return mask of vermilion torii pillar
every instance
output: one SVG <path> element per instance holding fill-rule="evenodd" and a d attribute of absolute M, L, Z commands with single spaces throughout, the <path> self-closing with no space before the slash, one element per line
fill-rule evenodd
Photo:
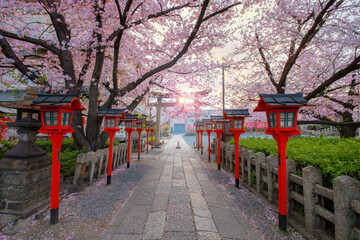
<path fill-rule="evenodd" d="M 211 121 L 215 123 L 215 129 L 214 131 L 216 132 L 218 141 L 218 170 L 222 169 L 221 168 L 221 135 L 224 131 L 225 133 L 224 127 L 224 123 L 228 121 L 229 120 L 223 119 L 223 116 L 211 116 Z"/>
<path fill-rule="evenodd" d="M 260 94 L 260 99 L 257 106 L 253 111 L 265 111 L 267 116 L 268 127 L 265 133 L 273 136 L 277 143 L 278 147 L 279 160 L 278 173 L 278 180 L 279 226 L 280 230 L 287 231 L 287 212 L 286 167 L 286 145 L 289 138 L 291 136 L 300 134 L 300 132 L 296 127 L 299 108 L 305 106 L 310 106 L 302 96 L 302 92 L 297 94 Z"/>
<path fill-rule="evenodd" d="M 229 132 L 233 134 L 235 142 L 235 185 L 238 189 L 239 187 L 239 138 L 241 134 L 245 132 L 244 127 L 244 118 L 246 117 L 250 117 L 250 115 L 248 111 L 248 109 L 225 109 L 224 112 L 224 117 L 225 119 L 229 119 L 230 123 L 230 128 Z"/>

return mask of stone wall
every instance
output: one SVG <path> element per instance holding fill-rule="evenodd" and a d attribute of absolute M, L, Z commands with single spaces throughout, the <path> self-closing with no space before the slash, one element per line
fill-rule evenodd
<path fill-rule="evenodd" d="M 73 183 L 75 190 L 79 190 L 85 186 L 91 184 L 95 179 L 99 179 L 101 175 L 107 173 L 108 162 L 109 148 L 105 149 L 100 149 L 95 152 L 82 153 L 78 155 L 76 165 Z M 112 167 L 113 170 L 127 161 L 127 143 L 122 143 L 117 146 L 113 146 L 113 150 Z"/>
<path fill-rule="evenodd" d="M 348 176 L 340 176 L 334 179 L 333 184 L 333 190 L 322 186 L 322 176 L 320 171 L 316 168 L 312 166 L 308 166 L 302 169 L 302 177 L 296 175 L 297 170 L 295 164 L 292 160 L 287 159 L 287 183 L 288 211 L 289 223 L 308 238 L 349 240 L 354 239 L 360 240 L 360 182 Z M 264 153 L 255 153 L 251 150 L 239 147 L 239 165 L 240 179 L 245 187 L 249 189 L 254 193 L 264 198 L 276 209 L 278 209 L 278 186 L 277 182 L 278 172 L 278 161 L 277 157 L 271 155 L 266 157 Z M 235 146 L 221 141 L 221 163 L 223 167 L 234 172 L 234 162 Z M 217 146 L 217 139 L 215 139 L 215 146 Z M 217 157 L 217 151 L 215 153 Z"/>

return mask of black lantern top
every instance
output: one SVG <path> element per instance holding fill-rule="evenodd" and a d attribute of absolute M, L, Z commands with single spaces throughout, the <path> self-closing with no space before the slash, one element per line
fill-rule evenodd
<path fill-rule="evenodd" d="M 126 117 L 125 114 L 126 109 L 125 108 L 123 109 L 100 109 L 99 114 L 98 112 L 98 116 L 104 116 L 119 117 L 124 118 Z"/>
<path fill-rule="evenodd" d="M 33 102 L 30 106 L 34 106 L 47 107 L 45 106 L 52 107 L 70 107 L 74 110 L 85 110 L 85 108 L 81 106 L 80 102 L 78 99 L 78 95 L 76 94 L 54 94 L 50 95 L 46 94 L 38 94 L 38 96 Z"/>
<path fill-rule="evenodd" d="M 250 117 L 250 114 L 248 109 L 225 109 L 224 112 L 224 118 L 228 118 L 245 117 Z"/>
<path fill-rule="evenodd" d="M 271 110 L 268 108 L 284 107 L 288 108 L 289 107 L 296 107 L 298 108 L 304 106 L 309 106 L 307 100 L 304 99 L 302 93 L 299 93 L 295 94 L 259 94 L 260 98 L 260 99 L 257 106 L 254 110 L 255 111 L 262 111 Z"/>

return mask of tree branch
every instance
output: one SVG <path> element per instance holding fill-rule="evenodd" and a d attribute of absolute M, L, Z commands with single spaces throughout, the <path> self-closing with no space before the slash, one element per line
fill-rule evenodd
<path fill-rule="evenodd" d="M 160 72 L 165 69 L 169 68 L 175 65 L 180 58 L 187 52 L 192 42 L 195 38 L 198 31 L 203 21 L 202 21 L 209 3 L 209 0 L 204 0 L 201 11 L 199 15 L 196 23 L 190 35 L 186 41 L 182 49 L 172 60 L 151 70 L 146 73 L 141 77 L 134 82 L 131 83 L 126 86 L 119 91 L 119 96 L 123 96 L 128 92 L 136 88 L 137 86 L 150 77 Z"/>
<path fill-rule="evenodd" d="M 15 53 L 9 43 L 6 39 L 5 37 L 0 37 L 0 41 L 1 51 L 5 56 L 6 58 L 11 59 L 14 61 L 13 64 L 21 73 L 35 83 L 39 84 L 38 78 L 40 77 L 38 74 L 32 71 L 24 64 L 22 62 Z M 43 84 L 50 87 L 50 85 L 46 82 L 43 83 Z"/>
<path fill-rule="evenodd" d="M 360 128 L 360 122 L 342 122 L 326 121 L 297 121 L 298 126 L 299 125 L 310 124 L 319 124 L 323 125 L 338 126 L 359 126 Z"/>
<path fill-rule="evenodd" d="M 351 72 L 355 70 L 356 70 L 360 69 L 360 56 L 358 56 L 349 64 L 344 68 L 340 70 L 335 73 L 329 78 L 321 84 L 311 92 L 304 97 L 307 100 L 323 95 L 323 93 L 326 89 L 329 86 L 336 81 L 345 76 Z"/>
<path fill-rule="evenodd" d="M 161 11 L 157 13 L 148 15 L 146 19 L 150 19 L 159 17 L 164 16 L 169 13 L 173 11 L 181 9 L 186 7 L 190 5 L 190 3 L 188 3 L 183 5 L 182 5 L 167 9 L 168 10 Z M 135 21 L 130 24 L 126 25 L 124 23 L 124 29 L 120 29 L 116 30 L 108 37 L 107 41 L 112 41 L 119 33 L 119 32 L 129 28 L 132 26 L 136 26 L 142 24 L 144 21 L 144 19 L 140 19 L 140 20 Z M 125 15 L 124 13 L 123 15 Z"/>
<path fill-rule="evenodd" d="M 26 42 L 41 46 L 52 52 L 57 55 L 59 55 L 60 51 L 58 48 L 50 44 L 49 44 L 45 41 L 38 39 L 32 38 L 27 36 L 21 37 L 19 35 L 9 32 L 0 29 L 0 35 L 10 38 Z"/>
<path fill-rule="evenodd" d="M 328 10 L 336 1 L 337 0 L 330 0 L 317 16 L 313 24 L 302 39 L 297 49 L 294 54 L 290 56 L 285 64 L 285 65 L 278 83 L 279 87 L 282 91 L 277 93 L 285 93 L 285 90 L 286 80 L 289 73 L 296 61 L 298 57 L 302 51 L 314 37 L 320 29 L 323 24 L 324 24 L 326 19 L 324 17 Z M 340 5 L 341 3 L 343 1 L 340 1 Z M 337 6 L 339 5 L 338 3 Z"/>
<path fill-rule="evenodd" d="M 279 87 L 275 80 L 272 72 L 271 69 L 270 65 L 266 59 L 265 54 L 264 54 L 262 46 L 261 47 L 260 42 L 258 34 L 256 34 L 256 38 L 258 42 L 259 45 L 258 50 L 262 59 L 262 63 L 264 66 L 266 72 L 271 82 L 276 89 L 279 94 Z"/>

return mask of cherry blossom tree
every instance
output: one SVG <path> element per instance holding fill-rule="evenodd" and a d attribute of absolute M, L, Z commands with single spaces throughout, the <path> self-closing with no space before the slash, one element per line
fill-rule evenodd
<path fill-rule="evenodd" d="M 360 77 L 359 73 L 360 65 L 360 0 L 322 0 L 318 1 L 308 0 L 301 1 L 287 0 L 273 1 L 269 0 L 245 9 L 247 19 L 239 23 L 233 38 L 238 44 L 235 51 L 228 60 L 236 69 L 240 73 L 232 89 L 237 89 L 233 94 L 235 103 L 247 103 L 256 101 L 259 93 L 288 93 L 303 92 L 305 100 L 310 100 L 316 107 L 303 110 L 303 120 L 298 123 L 314 123 L 338 126 L 343 137 L 355 136 L 356 129 L 360 127 L 359 112 L 360 98 L 359 91 Z"/>
<path fill-rule="evenodd" d="M 100 133 L 102 118 L 98 117 L 98 100 L 102 100 L 101 108 L 109 108 L 119 105 L 125 106 L 132 111 L 149 92 L 150 87 L 155 84 L 163 84 L 169 87 L 190 80 L 184 72 L 197 72 L 212 65 L 210 50 L 215 47 L 222 47 L 231 29 L 224 26 L 232 23 L 239 16 L 235 9 L 241 2 L 234 0 L 201 0 L 158 0 L 154 1 L 142 0 L 63 0 L 59 1 L 51 0 L 26 1 L 22 0 L 0 0 L 0 15 L 1 19 L 0 30 L 1 61 L 0 72 L 4 86 L 26 81 L 30 81 L 48 92 L 79 93 L 85 89 L 88 97 L 83 100 L 87 107 L 87 126 L 85 131 L 82 127 L 80 113 L 75 113 L 72 125 L 75 130 L 74 137 L 78 146 L 91 150 L 99 148 L 107 138 L 106 133 Z M 249 7 L 253 2 L 248 0 L 243 3 Z M 8 77 L 9 72 L 20 77 Z M 197 80 L 193 80 L 191 84 L 198 84 Z"/>

